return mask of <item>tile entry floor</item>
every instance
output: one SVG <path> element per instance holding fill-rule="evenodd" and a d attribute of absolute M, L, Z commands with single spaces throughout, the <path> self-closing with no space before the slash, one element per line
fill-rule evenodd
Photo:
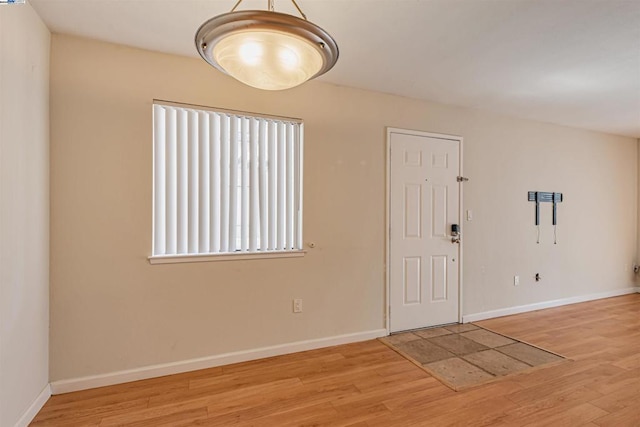
<path fill-rule="evenodd" d="M 562 361 L 566 359 L 560 356 L 514 339 L 487 330 L 473 324 L 456 324 L 395 334 L 379 339 L 384 343 L 417 365 L 424 369 L 452 389 L 457 390 L 481 384 L 503 376 L 521 372 L 532 368 Z"/>

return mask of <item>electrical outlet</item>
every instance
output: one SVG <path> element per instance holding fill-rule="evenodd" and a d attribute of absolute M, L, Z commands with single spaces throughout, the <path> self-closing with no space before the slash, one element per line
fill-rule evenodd
<path fill-rule="evenodd" d="M 293 312 L 296 313 L 300 313 L 303 311 L 302 308 L 302 299 L 294 299 L 293 302 Z"/>
<path fill-rule="evenodd" d="M 514 286 L 519 286 L 520 282 L 520 279 L 518 275 L 515 275 L 513 279 L 513 282 Z"/>

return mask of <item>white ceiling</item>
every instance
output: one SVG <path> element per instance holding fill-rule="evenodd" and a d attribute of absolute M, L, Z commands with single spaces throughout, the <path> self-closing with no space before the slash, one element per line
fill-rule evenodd
<path fill-rule="evenodd" d="M 640 138 L 640 0 L 297 0 L 308 18 L 331 33 L 339 44 L 340 58 L 335 68 L 320 79 L 327 82 L 449 104 L 486 110 L 524 118 Z M 197 57 L 193 40 L 196 29 L 207 19 L 230 10 L 236 0 L 29 0 L 52 31 L 81 36 L 168 53 Z M 239 9 L 265 9 L 267 0 L 244 0 Z M 275 0 L 276 11 L 297 14 L 289 0 Z"/>

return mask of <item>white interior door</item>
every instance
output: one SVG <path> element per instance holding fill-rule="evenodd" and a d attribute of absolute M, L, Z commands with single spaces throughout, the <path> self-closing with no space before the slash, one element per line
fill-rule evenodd
<path fill-rule="evenodd" d="M 460 243 L 452 243 L 451 224 L 460 224 L 460 185 L 457 181 L 460 171 L 460 139 L 428 136 L 424 134 L 389 130 L 389 154 L 390 158 L 389 179 L 389 321 L 390 331 L 393 332 L 455 322 L 459 321 L 459 285 Z"/>

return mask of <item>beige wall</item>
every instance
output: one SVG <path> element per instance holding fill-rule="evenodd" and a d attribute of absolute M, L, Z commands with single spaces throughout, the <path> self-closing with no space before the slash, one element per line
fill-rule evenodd
<path fill-rule="evenodd" d="M 290 342 L 384 328 L 385 198 L 385 126 L 391 126 L 464 136 L 465 174 L 472 179 L 464 188 L 465 207 L 474 210 L 474 221 L 465 225 L 464 314 L 518 305 L 627 288 L 633 283 L 629 268 L 636 255 L 637 140 L 498 116 L 316 82 L 288 91 L 274 93 L 252 90 L 221 75 L 202 61 L 56 35 L 52 47 L 52 313 L 51 380 L 60 380 Z M 317 243 L 304 258 L 163 265 L 148 265 L 151 244 L 152 125 L 151 107 L 153 98 L 305 119 L 305 241 Z M 532 204 L 526 200 L 528 190 L 562 191 L 566 199 L 559 210 L 559 245 L 550 244 L 550 225 L 543 229 L 543 244 L 535 245 Z M 291 299 L 304 298 L 304 314 L 291 314 Z M 512 275 L 520 274 L 522 285 L 514 289 Z M 544 280 L 535 285 L 532 275 L 540 271 Z M 546 208 L 542 219 L 551 222 Z"/>
<path fill-rule="evenodd" d="M 0 426 L 14 426 L 48 383 L 49 309 L 49 62 L 50 34 L 30 5 L 0 6 Z"/>

